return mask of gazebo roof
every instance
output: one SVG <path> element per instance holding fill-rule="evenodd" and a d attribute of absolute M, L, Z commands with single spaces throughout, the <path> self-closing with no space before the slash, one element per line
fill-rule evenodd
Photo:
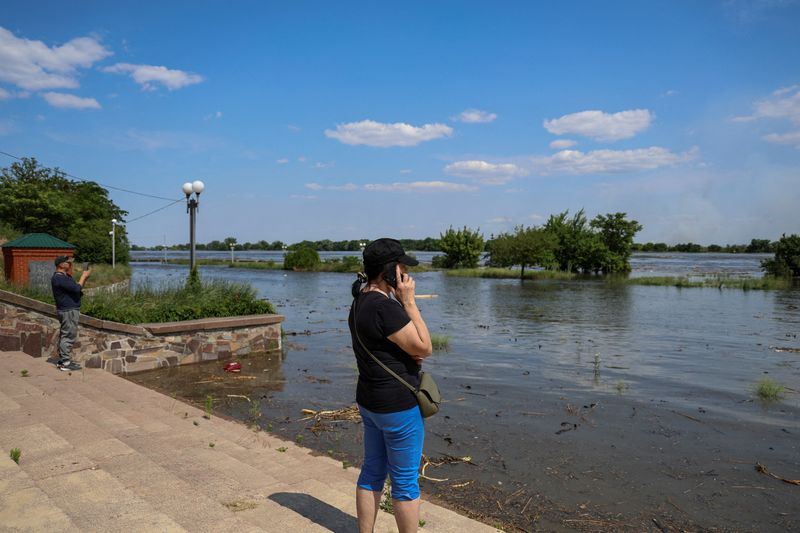
<path fill-rule="evenodd" d="M 75 249 L 75 246 L 46 233 L 30 233 L 2 245 L 3 248 L 39 248 L 62 249 Z"/>

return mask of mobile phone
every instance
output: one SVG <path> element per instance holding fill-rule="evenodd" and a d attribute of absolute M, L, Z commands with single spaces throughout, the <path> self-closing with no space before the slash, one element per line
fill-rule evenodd
<path fill-rule="evenodd" d="M 392 262 L 385 265 L 383 273 L 384 275 L 384 279 L 390 287 L 397 289 L 397 283 L 396 272 L 397 262 Z"/>
<path fill-rule="evenodd" d="M 92 265 L 91 264 L 90 262 L 84 262 L 82 266 L 82 270 L 85 271 L 90 270 Z"/>

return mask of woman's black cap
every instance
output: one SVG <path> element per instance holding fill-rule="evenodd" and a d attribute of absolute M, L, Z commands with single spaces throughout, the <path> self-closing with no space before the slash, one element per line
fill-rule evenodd
<path fill-rule="evenodd" d="M 400 242 L 394 239 L 386 238 L 382 238 L 371 242 L 363 251 L 363 259 L 365 266 L 380 266 L 388 263 L 395 262 L 401 263 L 410 266 L 415 266 L 420 263 L 414 258 L 405 254 L 405 252 Z"/>

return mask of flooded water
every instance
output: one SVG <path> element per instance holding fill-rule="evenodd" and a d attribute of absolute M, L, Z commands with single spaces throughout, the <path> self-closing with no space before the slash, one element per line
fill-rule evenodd
<path fill-rule="evenodd" d="M 453 469 L 461 477 L 477 478 L 487 487 L 497 483 L 544 491 L 558 510 L 591 501 L 599 516 L 613 516 L 621 500 L 630 514 L 661 508 L 667 493 L 686 516 L 673 517 L 675 523 L 750 529 L 738 508 L 749 504 L 772 517 L 762 530 L 780 530 L 788 524 L 800 525 L 797 506 L 781 516 L 782 494 L 770 492 L 768 505 L 746 491 L 705 487 L 689 493 L 702 458 L 712 463 L 728 452 L 734 463 L 710 469 L 730 486 L 770 484 L 757 474 L 734 465 L 766 457 L 788 477 L 800 478 L 800 393 L 800 289 L 763 291 L 623 285 L 594 281 L 528 281 L 449 277 L 439 271 L 416 274 L 418 293 L 439 295 L 418 302 L 431 331 L 449 336 L 449 351 L 435 353 L 423 365 L 436 376 L 447 402 L 442 413 L 429 421 L 426 454 L 470 454 L 483 465 L 471 472 Z M 253 374 L 259 379 L 226 384 L 219 364 L 180 368 L 133 379 L 179 391 L 183 397 L 199 401 L 208 394 L 223 396 L 221 387 L 263 399 L 264 417 L 297 420 L 300 408 L 335 409 L 352 404 L 357 376 L 346 321 L 352 275 L 200 267 L 203 277 L 249 282 L 285 316 L 286 348 L 280 358 L 246 362 L 242 375 Z M 634 257 L 634 275 L 759 275 L 760 256 L 721 254 L 641 254 Z M 598 463 L 612 463 L 625 472 L 624 482 L 609 475 L 594 477 L 590 498 L 585 485 L 552 475 L 554 463 L 586 474 Z M 186 266 L 133 263 L 133 284 L 185 279 Z M 766 375 L 788 388 L 783 401 L 769 406 L 753 400 L 753 384 Z M 323 437 L 317 447 L 357 454 L 359 438 Z M 426 489 L 458 505 L 458 493 L 439 484 Z M 229 401 L 227 413 L 245 419 L 245 407 Z M 624 466 L 634 456 L 645 464 L 634 471 Z M 669 473 L 659 488 L 642 489 Z M 301 426 L 288 425 L 286 432 L 302 431 Z"/>

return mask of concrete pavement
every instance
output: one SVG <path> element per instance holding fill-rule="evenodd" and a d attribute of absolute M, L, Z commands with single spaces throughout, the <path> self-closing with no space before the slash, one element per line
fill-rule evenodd
<path fill-rule="evenodd" d="M 358 471 L 326 457 L 311 455 L 310 451 L 266 433 L 213 416 L 208 421 L 201 410 L 101 370 L 87 369 L 69 374 L 57 370 L 53 365 L 19 352 L 0 352 L 0 531 L 121 531 L 295 532 L 356 532 L 354 487 Z M 420 532 L 441 533 L 493 532 L 497 530 L 428 502 L 422 502 L 421 518 L 426 522 Z M 376 532 L 396 532 L 393 516 L 379 511 Z M 21 461 L 16 465 L 8 455 L 12 447 L 21 449 Z"/>

